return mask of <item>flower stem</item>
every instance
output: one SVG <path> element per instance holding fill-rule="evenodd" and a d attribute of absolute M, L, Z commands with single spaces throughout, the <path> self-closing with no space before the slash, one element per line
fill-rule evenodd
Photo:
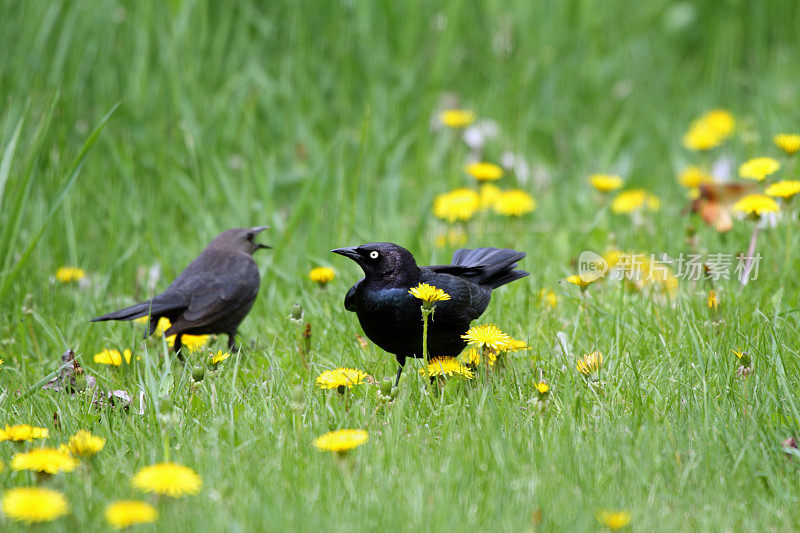
<path fill-rule="evenodd" d="M 423 355 L 426 367 L 429 363 L 428 349 L 427 345 L 428 327 L 428 323 L 429 317 L 433 312 L 433 307 L 427 309 L 423 304 L 422 309 L 423 333 Z"/>
<path fill-rule="evenodd" d="M 756 222 L 750 240 L 744 267 L 740 279 L 741 286 L 746 286 L 749 280 L 749 276 L 752 266 L 757 240 L 759 226 Z"/>
<path fill-rule="evenodd" d="M 432 315 L 435 307 L 431 304 L 423 304 L 421 307 L 423 326 L 423 336 L 422 340 L 423 346 L 423 355 L 424 361 L 426 389 L 428 393 L 428 401 L 432 404 L 432 400 L 430 397 L 431 389 L 431 381 L 428 350 L 427 344 L 428 330 L 428 324 L 429 316 Z"/>

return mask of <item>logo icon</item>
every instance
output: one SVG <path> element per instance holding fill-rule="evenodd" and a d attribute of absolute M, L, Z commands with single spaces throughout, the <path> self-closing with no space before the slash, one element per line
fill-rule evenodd
<path fill-rule="evenodd" d="M 589 283 L 605 276 L 609 268 L 608 264 L 602 256 L 594 252 L 586 250 L 581 253 L 578 260 L 578 270 L 579 276 L 583 282 Z"/>

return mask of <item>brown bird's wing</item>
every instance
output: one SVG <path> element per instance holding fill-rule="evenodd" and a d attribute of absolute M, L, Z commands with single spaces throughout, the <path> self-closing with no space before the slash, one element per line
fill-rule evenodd
<path fill-rule="evenodd" d="M 175 281 L 166 293 L 180 294 L 186 297 L 188 304 L 181 316 L 177 318 L 172 327 L 165 334 L 171 334 L 191 328 L 196 328 L 224 321 L 229 315 L 234 314 L 242 307 L 251 305 L 259 290 L 260 278 L 257 266 L 248 254 L 234 254 L 212 250 L 207 250 L 192 263 Z"/>

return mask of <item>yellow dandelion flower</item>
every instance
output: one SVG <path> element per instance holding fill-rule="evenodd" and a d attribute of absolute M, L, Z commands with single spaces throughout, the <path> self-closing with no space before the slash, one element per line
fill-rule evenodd
<path fill-rule="evenodd" d="M 744 197 L 737 201 L 732 207 L 733 211 L 758 216 L 764 213 L 778 212 L 780 208 L 776 201 L 771 197 L 761 194 L 753 194 Z"/>
<path fill-rule="evenodd" d="M 161 336 L 172 325 L 168 318 L 164 317 L 160 317 L 154 332 L 157 336 Z M 140 324 L 144 325 L 149 323 L 151 316 L 145 316 L 134 319 L 134 323 Z"/>
<path fill-rule="evenodd" d="M 52 474 L 56 474 L 62 472 L 70 472 L 78 466 L 79 462 L 67 453 L 53 448 L 40 448 L 25 452 L 16 453 L 12 458 L 11 467 L 14 471 L 27 470 Z"/>
<path fill-rule="evenodd" d="M 85 457 L 94 455 L 103 449 L 106 439 L 98 436 L 93 435 L 89 432 L 85 430 L 79 430 L 76 434 L 70 437 L 69 444 L 67 448 L 70 454 Z"/>
<path fill-rule="evenodd" d="M 361 384 L 367 376 L 366 373 L 357 369 L 347 368 L 336 368 L 338 369 L 324 371 L 317 377 L 316 382 L 321 389 L 337 389 L 341 387 L 351 388 L 355 385 Z"/>
<path fill-rule="evenodd" d="M 596 517 L 599 522 L 612 531 L 624 528 L 630 523 L 631 517 L 631 513 L 627 511 L 617 511 L 601 510 L 596 513 Z"/>
<path fill-rule="evenodd" d="M 609 269 L 613 268 L 619 263 L 620 259 L 624 254 L 619 250 L 615 248 L 611 248 L 604 253 L 602 257 L 606 262 Z"/>
<path fill-rule="evenodd" d="M 471 327 L 466 334 L 460 336 L 462 339 L 466 340 L 469 345 L 476 346 L 481 348 L 486 347 L 496 351 L 506 351 L 509 345 L 513 339 L 501 330 L 495 325 L 490 323 Z"/>
<path fill-rule="evenodd" d="M 700 185 L 712 182 L 713 180 L 710 174 L 709 174 L 699 167 L 693 165 L 686 168 L 679 174 L 678 179 L 679 182 L 682 186 L 692 190 L 699 188 Z"/>
<path fill-rule="evenodd" d="M 739 360 L 741 365 L 745 368 L 749 368 L 752 362 L 749 353 L 745 351 L 739 351 L 732 349 L 730 350 Z"/>
<path fill-rule="evenodd" d="M 49 437 L 49 431 L 47 428 L 35 427 L 25 424 L 17 424 L 19 425 L 7 426 L 0 430 L 0 442 L 8 440 L 17 442 L 24 441 L 30 441 L 36 439 L 43 439 Z"/>
<path fill-rule="evenodd" d="M 791 134 L 783 133 L 774 136 L 773 140 L 774 144 L 782 150 L 788 155 L 792 155 L 800 151 L 800 135 L 796 134 Z"/>
<path fill-rule="evenodd" d="M 449 300 L 452 298 L 443 290 L 435 287 L 426 283 L 419 283 L 417 286 L 410 289 L 409 293 L 416 298 L 423 301 L 424 303 L 431 304 L 436 302 Z"/>
<path fill-rule="evenodd" d="M 495 201 L 494 207 L 494 211 L 499 214 L 507 216 L 522 216 L 535 210 L 537 206 L 535 199 L 531 195 L 524 191 L 520 190 L 503 191 Z"/>
<path fill-rule="evenodd" d="M 185 352 L 194 353 L 202 349 L 210 340 L 210 335 L 194 335 L 184 334 L 181 339 L 182 347 Z M 154 333 L 158 336 L 164 335 L 164 334 L 172 325 L 168 318 L 164 317 L 161 317 L 158 322 Z M 176 335 L 171 335 L 165 339 L 169 346 L 173 349 Z"/>
<path fill-rule="evenodd" d="M 474 376 L 472 371 L 461 363 L 454 357 L 437 357 L 430 360 L 426 368 L 419 369 L 419 373 L 432 378 L 438 376 L 451 376 L 455 374 L 463 376 L 471 380 Z"/>
<path fill-rule="evenodd" d="M 657 261 L 653 261 L 648 254 L 642 253 L 626 253 L 620 255 L 620 270 L 625 273 L 625 278 L 638 290 L 643 290 L 648 287 L 656 286 L 662 289 L 670 295 L 673 295 L 678 288 L 679 280 L 666 265 Z"/>
<path fill-rule="evenodd" d="M 182 349 L 191 353 L 199 352 L 208 342 L 210 338 L 210 335 L 192 335 L 184 334 L 181 339 Z M 167 344 L 174 349 L 174 343 L 176 335 L 173 335 L 166 338 Z"/>
<path fill-rule="evenodd" d="M 59 282 L 63 283 L 67 283 L 76 282 L 82 280 L 85 276 L 85 271 L 81 269 L 76 267 L 65 266 L 59 268 L 56 273 L 56 278 Z"/>
<path fill-rule="evenodd" d="M 600 351 L 594 351 L 589 354 L 585 354 L 582 358 L 578 360 L 576 367 L 581 373 L 587 376 L 599 372 L 603 362 L 603 357 Z"/>
<path fill-rule="evenodd" d="M 589 177 L 589 183 L 598 191 L 604 193 L 610 192 L 621 188 L 624 184 L 623 179 L 617 175 L 594 174 Z"/>
<path fill-rule="evenodd" d="M 230 357 L 231 353 L 219 350 L 219 351 L 210 358 L 210 364 L 217 365 L 225 360 Z"/>
<path fill-rule="evenodd" d="M 436 236 L 435 243 L 438 248 L 441 248 L 448 245 L 451 246 L 464 246 L 467 242 L 467 236 L 461 228 L 452 228 L 447 230 L 447 231 Z"/>
<path fill-rule="evenodd" d="M 707 299 L 707 308 L 716 311 L 718 308 L 718 301 L 716 293 L 713 289 L 709 291 Z"/>
<path fill-rule="evenodd" d="M 733 116 L 729 111 L 722 109 L 716 109 L 708 112 L 691 123 L 689 130 L 684 137 L 683 142 L 686 147 L 690 149 L 702 151 L 711 149 L 720 145 L 735 131 L 735 120 Z"/>
<path fill-rule="evenodd" d="M 585 272 L 585 273 L 573 275 L 568 276 L 564 281 L 577 286 L 583 291 L 590 285 L 603 277 L 603 274 L 599 272 Z"/>
<path fill-rule="evenodd" d="M 498 199 L 502 193 L 501 189 L 495 185 L 490 183 L 484 183 L 479 190 L 479 209 L 484 210 L 493 209 Z"/>
<path fill-rule="evenodd" d="M 740 165 L 739 170 L 740 177 L 762 181 L 768 176 L 776 172 L 780 169 L 780 163 L 775 159 L 767 157 L 760 157 L 751 159 Z"/>
<path fill-rule="evenodd" d="M 155 522 L 158 516 L 155 507 L 148 503 L 143 501 L 133 500 L 122 500 L 113 502 L 106 507 L 105 514 L 106 521 L 113 527 L 117 529 L 124 529 L 135 525 Z"/>
<path fill-rule="evenodd" d="M 649 192 L 642 189 L 632 189 L 619 193 L 614 199 L 611 205 L 612 212 L 618 214 L 628 214 L 645 208 L 651 211 L 657 211 L 660 206 L 660 202 L 658 198 Z"/>
<path fill-rule="evenodd" d="M 154 332 L 156 336 L 161 336 L 171 327 L 171 323 L 169 319 L 165 317 L 160 317 Z"/>
<path fill-rule="evenodd" d="M 800 181 L 796 180 L 783 180 L 772 184 L 766 189 L 765 194 L 769 196 L 775 197 L 790 198 L 800 192 Z"/>
<path fill-rule="evenodd" d="M 308 276 L 311 281 L 319 284 L 323 286 L 333 280 L 335 276 L 335 271 L 328 267 L 318 267 L 313 269 L 309 272 Z"/>
<path fill-rule="evenodd" d="M 469 347 L 460 354 L 459 359 L 463 364 L 475 367 L 479 366 L 481 363 L 483 350 L 470 345 Z M 487 350 L 486 353 L 487 365 L 493 366 L 497 358 L 497 352 L 493 350 Z"/>
<path fill-rule="evenodd" d="M 734 132 L 735 126 L 735 120 L 733 116 L 729 111 L 722 109 L 714 109 L 702 116 L 701 119 L 710 129 L 716 132 L 724 138 L 726 138 Z"/>
<path fill-rule="evenodd" d="M 369 436 L 367 430 L 355 429 L 343 429 L 330 432 L 318 437 L 313 441 L 313 445 L 320 450 L 334 452 L 342 454 L 354 448 L 363 444 L 368 440 Z"/>
<path fill-rule="evenodd" d="M 130 364 L 131 358 L 131 350 L 125 349 L 122 354 L 117 349 L 105 349 L 94 355 L 94 363 L 117 366 L 121 366 L 123 358 L 123 356 L 126 364 Z"/>
<path fill-rule="evenodd" d="M 543 396 L 549 393 L 550 389 L 550 388 L 549 384 L 545 381 L 540 381 L 535 384 L 535 387 L 539 395 Z"/>
<path fill-rule="evenodd" d="M 544 288 L 539 290 L 539 303 L 543 306 L 551 309 L 555 309 L 558 304 L 558 299 L 556 294 L 553 290 Z"/>
<path fill-rule="evenodd" d="M 683 143 L 686 148 L 696 151 L 704 151 L 712 149 L 720 145 L 724 142 L 724 138 L 704 124 L 697 124 L 693 123 L 690 127 L 689 131 L 683 136 Z"/>
<path fill-rule="evenodd" d="M 475 113 L 473 111 L 461 109 L 448 109 L 443 111 L 439 115 L 439 122 L 448 127 L 456 129 L 468 126 L 474 122 L 476 117 Z"/>
<path fill-rule="evenodd" d="M 132 480 L 133 487 L 146 492 L 178 497 L 183 495 L 199 493 L 202 483 L 201 479 L 191 468 L 175 463 L 159 463 L 140 469 Z"/>
<path fill-rule="evenodd" d="M 512 351 L 527 350 L 529 347 L 525 341 L 511 338 L 508 342 L 504 351 Z"/>
<path fill-rule="evenodd" d="M 5 515 L 16 521 L 30 524 L 34 523 L 51 521 L 68 513 L 68 502 L 61 492 L 39 487 L 19 487 L 10 489 L 3 494 L 2 501 L 2 510 Z"/>
<path fill-rule="evenodd" d="M 438 218 L 445 220 L 451 223 L 457 221 L 466 221 L 470 219 L 479 207 L 480 203 L 478 193 L 471 189 L 461 188 L 437 196 L 434 202 L 434 215 Z"/>
<path fill-rule="evenodd" d="M 493 163 L 485 162 L 476 162 L 467 165 L 465 168 L 466 172 L 479 181 L 494 181 L 500 179 L 503 175 L 503 168 Z"/>

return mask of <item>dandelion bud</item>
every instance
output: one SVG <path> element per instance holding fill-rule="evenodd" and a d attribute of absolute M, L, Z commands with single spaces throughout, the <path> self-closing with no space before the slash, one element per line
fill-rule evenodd
<path fill-rule="evenodd" d="M 299 403 L 303 402 L 305 398 L 305 394 L 302 385 L 295 385 L 292 390 L 292 398 L 294 402 Z"/>
<path fill-rule="evenodd" d="M 166 395 L 160 397 L 159 402 L 160 412 L 168 412 L 172 410 L 173 406 L 173 401 L 171 397 Z"/>
<path fill-rule="evenodd" d="M 381 380 L 380 389 L 381 393 L 385 396 L 390 396 L 392 392 L 393 385 L 391 377 L 386 377 Z"/>
<path fill-rule="evenodd" d="M 199 382 L 203 380 L 205 376 L 205 367 L 201 365 L 196 365 L 192 371 L 192 377 L 195 382 Z"/>
<path fill-rule="evenodd" d="M 302 342 L 300 348 L 300 352 L 303 354 L 307 354 L 310 352 L 311 344 L 311 335 L 312 337 L 311 328 L 311 324 L 307 323 L 303 331 L 302 336 Z"/>
<path fill-rule="evenodd" d="M 303 319 L 303 315 L 304 313 L 302 305 L 298 303 L 293 305 L 289 318 L 291 320 L 299 322 Z"/>
<path fill-rule="evenodd" d="M 81 371 L 81 373 L 75 375 L 74 380 L 74 388 L 76 392 L 81 392 L 85 390 L 87 386 L 87 379 L 85 375 Z"/>

